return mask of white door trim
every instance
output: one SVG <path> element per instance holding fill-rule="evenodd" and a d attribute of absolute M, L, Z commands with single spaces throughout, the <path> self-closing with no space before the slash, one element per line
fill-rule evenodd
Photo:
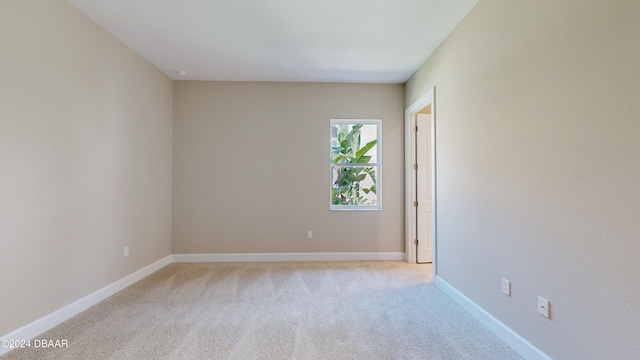
<path fill-rule="evenodd" d="M 413 120 L 416 114 L 429 105 L 431 105 L 431 124 L 432 170 L 432 187 L 433 199 L 432 203 L 433 217 L 433 274 L 437 276 L 437 222 L 436 203 L 437 197 L 436 186 L 437 182 L 436 173 L 436 127 L 435 86 L 405 109 L 405 244 L 406 258 L 407 262 L 416 263 L 416 254 L 414 241 L 415 237 L 415 209 L 413 205 L 414 190 L 416 186 L 413 166 L 415 162 L 415 138 L 413 134 Z"/>

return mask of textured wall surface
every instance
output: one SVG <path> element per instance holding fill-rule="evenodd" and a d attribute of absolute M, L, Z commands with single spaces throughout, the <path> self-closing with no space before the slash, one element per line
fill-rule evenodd
<path fill-rule="evenodd" d="M 170 254 L 171 232 L 172 82 L 165 76 L 63 0 L 5 0 L 0 3 L 0 32 L 2 79 L 0 83 L 0 290 L 0 336 L 5 334 L 87 295 L 153 262 Z M 123 257 L 123 246 L 130 246 L 130 257 Z"/>
<path fill-rule="evenodd" d="M 638 1 L 525 1 L 481 0 L 455 31 L 423 65 L 406 86 L 407 107 L 435 85 L 437 129 L 438 275 L 554 359 L 632 359 L 640 354 L 640 174 L 640 29 Z M 551 300 L 551 321 L 536 313 L 538 294 Z M 512 280 L 512 298 L 500 294 L 500 277 Z"/>
<path fill-rule="evenodd" d="M 192 82 L 180 81 L 175 83 L 173 252 L 177 254 L 212 253 L 371 252 L 404 252 L 403 237 L 403 85 Z M 382 211 L 329 211 L 329 131 L 331 118 L 359 118 L 382 119 Z M 313 239 L 306 239 L 306 230 L 313 230 Z"/>

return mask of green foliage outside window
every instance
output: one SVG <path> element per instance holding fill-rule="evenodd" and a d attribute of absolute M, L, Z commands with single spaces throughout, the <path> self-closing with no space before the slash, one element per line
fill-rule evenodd
<path fill-rule="evenodd" d="M 331 157 L 332 169 L 332 205 L 352 205 L 371 206 L 375 205 L 377 191 L 376 166 L 369 166 L 372 156 L 367 153 L 374 148 L 377 143 L 377 139 L 372 140 L 361 146 L 362 135 L 361 131 L 364 124 L 360 123 L 355 124 L 339 123 L 333 123 L 332 128 Z"/>

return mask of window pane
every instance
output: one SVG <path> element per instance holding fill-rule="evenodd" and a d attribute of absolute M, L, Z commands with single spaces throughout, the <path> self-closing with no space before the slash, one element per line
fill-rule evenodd
<path fill-rule="evenodd" d="M 377 163 L 377 133 L 378 129 L 376 124 L 349 123 L 333 123 L 331 130 L 331 163 Z"/>
<path fill-rule="evenodd" d="M 332 176 L 332 205 L 342 205 L 377 206 L 377 167 L 373 166 L 331 166 Z"/>

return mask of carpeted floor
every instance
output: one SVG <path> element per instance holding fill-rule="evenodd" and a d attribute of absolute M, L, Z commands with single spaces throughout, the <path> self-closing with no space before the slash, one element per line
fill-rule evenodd
<path fill-rule="evenodd" d="M 518 355 L 472 318 L 431 284 L 430 268 L 401 262 L 310 262 L 306 263 L 220 263 L 172 264 L 38 337 L 47 340 L 68 340 L 68 348 L 46 349 L 19 349 L 4 355 L 1 360 L 28 359 L 368 359 L 521 359 Z"/>

